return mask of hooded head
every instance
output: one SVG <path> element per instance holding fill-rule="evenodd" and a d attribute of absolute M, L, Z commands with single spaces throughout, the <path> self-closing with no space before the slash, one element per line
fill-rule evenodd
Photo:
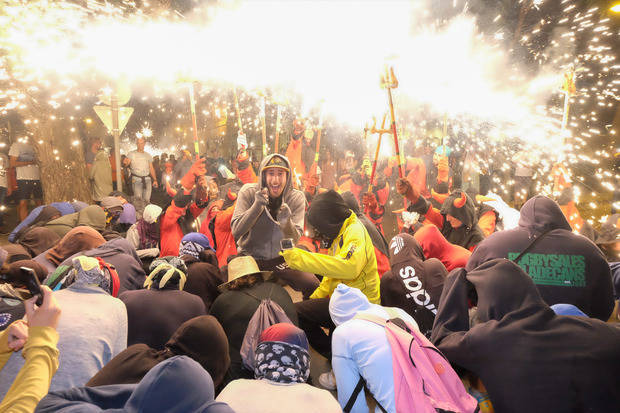
<path fill-rule="evenodd" d="M 293 128 L 292 137 L 294 140 L 298 140 L 304 135 L 305 129 L 306 129 L 304 120 L 301 118 L 295 118 L 293 122 Z"/>
<path fill-rule="evenodd" d="M 348 208 L 352 210 L 358 216 L 361 212 L 359 204 L 357 199 L 354 194 L 350 191 L 346 191 L 340 194 Z"/>
<path fill-rule="evenodd" d="M 307 211 L 307 223 L 311 226 L 310 231 L 316 233 L 311 237 L 316 238 L 324 238 L 332 242 L 338 235 L 345 220 L 350 217 L 352 212 L 341 196 L 335 190 L 330 190 L 316 196 Z"/>
<path fill-rule="evenodd" d="M 406 261 L 411 260 L 412 258 L 424 261 L 425 257 L 423 249 L 413 236 L 405 233 L 401 233 L 392 238 L 389 246 L 390 248 L 390 264 L 392 265 Z"/>
<path fill-rule="evenodd" d="M 142 219 L 148 224 L 152 224 L 156 222 L 163 211 L 161 207 L 158 206 L 153 204 L 150 204 L 146 206 L 142 215 Z"/>
<path fill-rule="evenodd" d="M 98 231 L 104 231 L 106 224 L 106 214 L 102 208 L 96 205 L 91 205 L 78 212 L 76 227 L 79 226 L 88 226 Z"/>
<path fill-rule="evenodd" d="M 62 216 L 61 212 L 56 208 L 50 205 L 46 205 L 48 206 L 44 206 L 37 216 L 30 224 L 31 225 L 26 226 L 16 233 L 15 240 L 20 241 L 24 237 L 27 232 L 33 228 L 40 227 L 48 223 L 49 222 L 59 218 Z"/>
<path fill-rule="evenodd" d="M 136 210 L 134 206 L 130 203 L 124 203 L 122 206 L 123 209 L 118 219 L 118 223 L 122 224 L 126 224 L 133 225 L 136 221 Z"/>
<path fill-rule="evenodd" d="M 519 227 L 526 228 L 530 237 L 539 235 L 547 230 L 560 229 L 564 229 L 568 231 L 572 230 L 565 216 L 557 203 L 549 198 L 541 195 L 537 195 L 526 202 L 523 206 L 520 211 Z"/>
<path fill-rule="evenodd" d="M 519 311 L 530 313 L 550 308 L 544 302 L 530 276 L 523 271 L 517 264 L 502 258 L 489 260 L 466 274 L 466 279 L 472 283 L 477 293 L 477 319 L 483 322 L 491 320 L 500 320 L 510 313 Z M 457 271 L 465 271 L 463 268 Z"/>
<path fill-rule="evenodd" d="M 223 210 L 225 210 L 234 205 L 234 204 L 237 199 L 239 188 L 236 186 L 232 186 L 227 189 L 225 194 L 223 196 L 223 202 L 221 208 Z"/>
<path fill-rule="evenodd" d="M 205 315 L 193 318 L 180 325 L 165 346 L 166 349 L 174 355 L 183 355 L 188 356 L 199 363 L 212 377 L 216 387 L 220 385 L 230 365 L 229 348 L 228 340 L 225 332 L 219 322 L 212 316 Z"/>
<path fill-rule="evenodd" d="M 105 240 L 101 234 L 91 227 L 87 226 L 77 226 L 69 231 L 58 243 L 55 247 L 49 250 L 46 255 L 46 258 L 56 265 L 58 265 L 66 259 L 76 253 L 96 248 L 105 243 Z M 95 207 L 98 209 L 103 213 L 100 207 Z"/>
<path fill-rule="evenodd" d="M 84 256 L 78 256 L 72 259 L 73 270 L 70 270 L 69 276 L 75 278 L 74 285 L 94 285 L 99 287 L 108 293 L 113 294 L 115 290 L 118 291 L 118 287 L 119 281 L 112 279 L 109 272 L 103 270 L 100 266 L 99 260 L 97 258 Z"/>
<path fill-rule="evenodd" d="M 457 190 L 452 192 L 442 205 L 441 210 L 441 214 L 450 216 L 457 219 L 459 221 L 467 228 L 471 228 L 477 223 L 476 216 L 475 205 L 469 196 L 463 191 Z M 450 222 L 453 228 L 459 227 L 452 222 Z"/>
<path fill-rule="evenodd" d="M 359 312 L 368 310 L 374 305 L 369 302 L 367 297 L 359 289 L 348 286 L 344 284 L 339 284 L 332 294 L 329 304 L 329 310 L 331 318 L 335 325 L 337 326 L 351 319 Z"/>
<path fill-rule="evenodd" d="M 41 210 L 39 214 L 31 224 L 34 225 L 40 223 L 44 224 L 50 221 L 58 218 L 62 216 L 61 212 L 56 208 L 50 205 L 47 205 Z"/>
<path fill-rule="evenodd" d="M 82 201 L 74 201 L 70 203 L 73 208 L 75 213 L 76 212 L 80 212 L 80 211 L 88 206 L 88 204 Z"/>
<path fill-rule="evenodd" d="M 197 362 L 186 356 L 175 356 L 158 364 L 147 373 L 137 386 L 123 407 L 122 411 L 130 413 L 138 412 L 147 413 L 165 412 L 174 413 L 196 412 L 200 413 L 209 411 L 209 406 L 214 404 L 214 384 L 210 375 Z"/>
<path fill-rule="evenodd" d="M 179 257 L 183 257 L 184 255 L 188 255 L 193 257 L 198 260 L 200 259 L 200 253 L 206 249 L 213 250 L 210 244 L 209 240 L 207 236 L 201 233 L 196 232 L 192 232 L 185 235 L 182 239 L 180 244 L 179 253 Z"/>
<path fill-rule="evenodd" d="M 415 240 L 417 241 L 423 250 L 426 257 L 441 257 L 445 255 L 451 247 L 453 245 L 448 242 L 435 225 L 425 225 L 418 229 L 414 235 Z"/>
<path fill-rule="evenodd" d="M 157 258 L 151 262 L 149 269 L 150 273 L 143 284 L 146 289 L 151 289 L 151 287 L 158 290 L 169 289 L 174 289 L 183 290 L 187 277 L 187 268 L 184 262 L 179 257 L 171 256 Z"/>
<path fill-rule="evenodd" d="M 104 209 L 107 223 L 116 223 L 119 219 L 124 210 L 122 201 L 116 197 L 112 197 L 108 196 L 101 199 L 101 207 Z M 135 208 L 134 213 L 135 215 Z"/>
<path fill-rule="evenodd" d="M 267 188 L 269 192 L 269 196 L 273 199 L 278 198 L 282 198 L 290 189 L 292 185 L 291 169 L 289 160 L 285 156 L 278 154 L 273 154 L 264 158 L 260 166 L 260 188 Z"/>
<path fill-rule="evenodd" d="M 26 232 L 19 241 L 20 246 L 21 245 L 34 257 L 44 252 L 55 245 L 60 241 L 60 236 L 48 228 L 42 227 L 35 227 Z"/>
<path fill-rule="evenodd" d="M 2 278 L 6 281 L 17 287 L 22 286 L 27 286 L 25 277 L 23 273 L 20 269 L 21 267 L 25 267 L 33 269 L 39 280 L 41 283 L 47 276 L 47 270 L 37 262 L 32 260 L 19 260 L 10 264 L 8 268 L 7 272 Z"/>

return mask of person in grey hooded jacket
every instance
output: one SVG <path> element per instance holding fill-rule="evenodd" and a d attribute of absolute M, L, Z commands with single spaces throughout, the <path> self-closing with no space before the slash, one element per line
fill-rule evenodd
<path fill-rule="evenodd" d="M 259 182 L 244 185 L 239 192 L 231 223 L 232 233 L 237 243 L 239 255 L 250 255 L 259 260 L 266 260 L 277 258 L 280 250 L 280 241 L 284 238 L 292 238 L 296 242 L 303 232 L 305 207 L 306 203 L 304 193 L 293 188 L 290 164 L 285 156 L 278 154 L 273 154 L 264 158 L 261 163 Z"/>

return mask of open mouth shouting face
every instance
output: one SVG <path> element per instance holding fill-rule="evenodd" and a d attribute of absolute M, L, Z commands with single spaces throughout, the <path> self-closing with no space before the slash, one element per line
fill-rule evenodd
<path fill-rule="evenodd" d="M 287 178 L 287 173 L 284 169 L 280 168 L 269 168 L 265 170 L 265 178 L 270 197 L 275 198 L 279 197 L 283 193 L 285 186 Z"/>

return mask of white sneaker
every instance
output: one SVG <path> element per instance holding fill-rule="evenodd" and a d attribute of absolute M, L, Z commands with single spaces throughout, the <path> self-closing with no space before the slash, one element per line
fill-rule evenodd
<path fill-rule="evenodd" d="M 333 370 L 330 371 L 325 373 L 324 373 L 319 376 L 319 384 L 324 388 L 328 390 L 333 391 L 337 389 L 337 386 L 335 376 L 333 372 Z"/>

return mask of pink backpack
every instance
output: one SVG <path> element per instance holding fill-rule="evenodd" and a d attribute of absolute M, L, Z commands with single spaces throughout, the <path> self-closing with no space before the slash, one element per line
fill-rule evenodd
<path fill-rule="evenodd" d="M 371 314 L 359 313 L 354 318 L 365 320 L 385 327 L 386 333 L 392 352 L 395 402 L 397 412 L 410 413 L 463 412 L 475 412 L 478 406 L 475 398 L 468 394 L 462 382 L 445 357 L 425 336 L 399 318 L 387 320 Z"/>

